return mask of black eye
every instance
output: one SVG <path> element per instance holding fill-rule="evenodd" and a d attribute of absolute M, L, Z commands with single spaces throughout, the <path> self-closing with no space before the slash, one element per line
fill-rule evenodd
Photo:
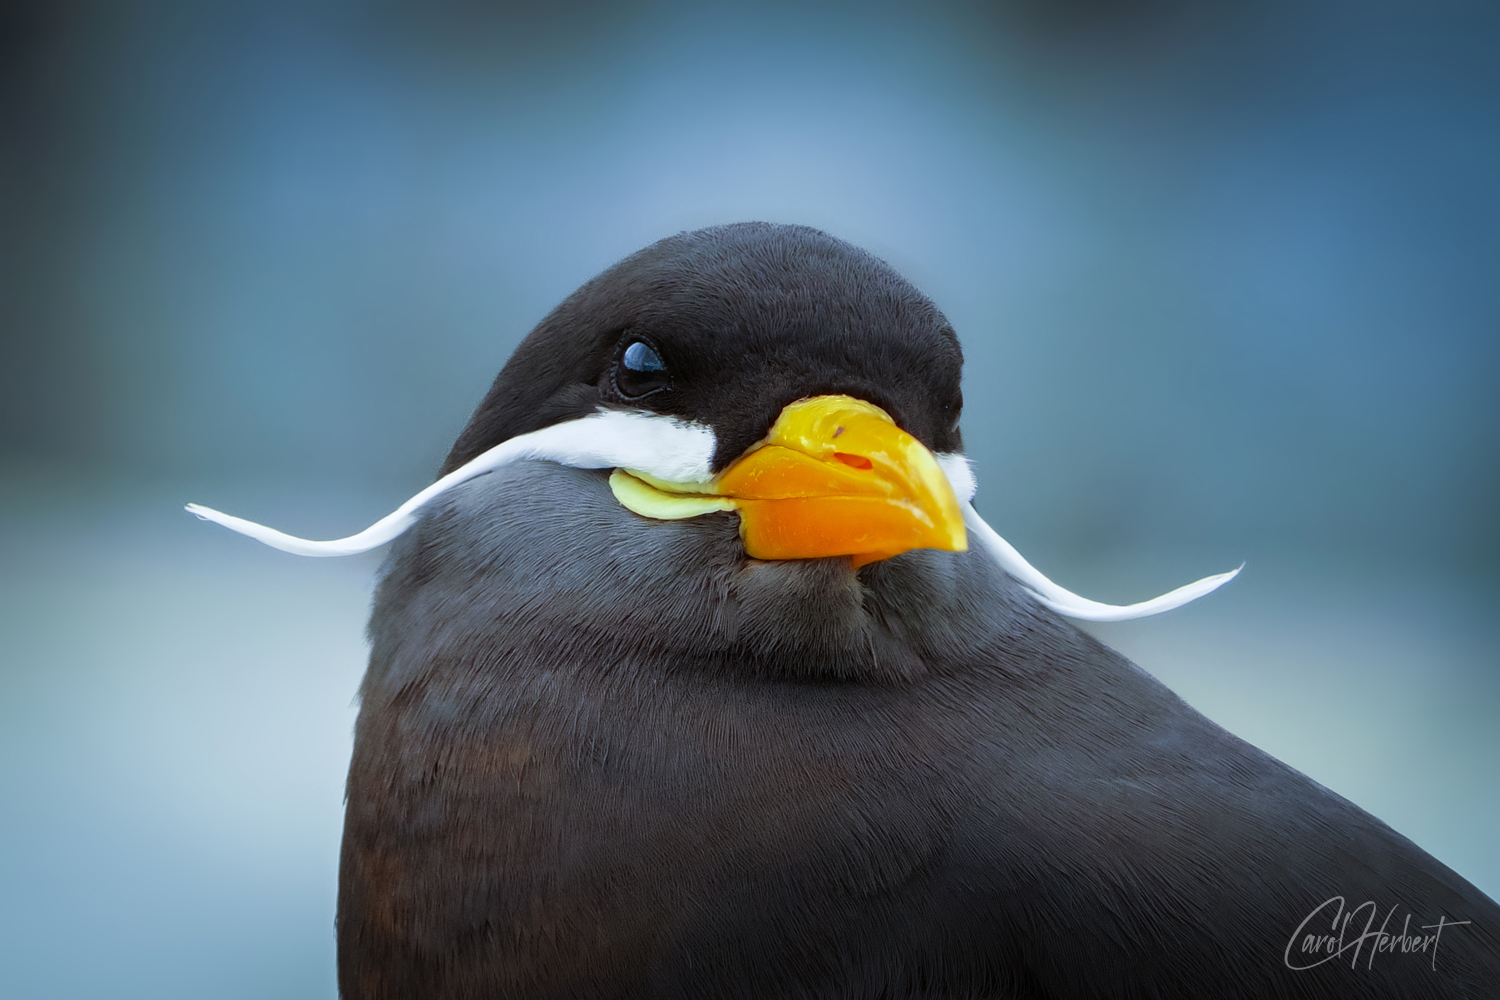
<path fill-rule="evenodd" d="M 630 398 L 640 397 L 667 387 L 670 383 L 670 377 L 665 365 L 655 350 L 644 342 L 638 340 L 632 342 L 625 348 L 616 367 L 615 386 L 621 395 Z"/>

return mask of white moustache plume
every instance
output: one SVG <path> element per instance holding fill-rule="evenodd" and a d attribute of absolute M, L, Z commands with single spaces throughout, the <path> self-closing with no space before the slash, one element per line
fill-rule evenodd
<path fill-rule="evenodd" d="M 342 539 L 319 541 L 304 539 L 197 504 L 186 504 L 186 511 L 278 549 L 297 555 L 320 557 L 344 556 L 364 552 L 396 539 L 412 525 L 421 506 L 459 484 L 518 461 L 541 460 L 579 468 L 629 468 L 674 483 L 706 482 L 712 477 L 711 462 L 717 441 L 711 427 L 671 417 L 613 410 L 601 410 L 593 414 L 508 439 L 437 480 L 365 530 Z M 1243 567 L 1199 580 L 1148 601 L 1120 606 L 1091 601 L 1062 588 L 1033 567 L 977 513 L 971 502 L 977 486 L 967 459 L 959 454 L 935 456 L 962 506 L 966 526 L 996 563 L 1024 586 L 1043 604 L 1066 616 L 1090 621 L 1117 621 L 1149 616 L 1176 608 L 1210 592 L 1234 578 Z"/>
<path fill-rule="evenodd" d="M 365 530 L 342 539 L 322 541 L 304 539 L 197 504 L 187 504 L 185 510 L 278 549 L 298 555 L 317 557 L 345 556 L 364 552 L 396 539 L 415 522 L 417 511 L 430 500 L 466 481 L 518 461 L 543 460 L 580 468 L 634 468 L 671 481 L 704 481 L 711 477 L 710 462 L 717 442 L 711 428 L 673 418 L 626 411 L 601 410 L 593 414 L 508 439 L 434 482 Z"/>

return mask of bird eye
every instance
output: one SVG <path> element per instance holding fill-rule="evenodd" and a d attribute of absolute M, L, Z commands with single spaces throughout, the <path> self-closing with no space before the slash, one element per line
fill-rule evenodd
<path fill-rule="evenodd" d="M 646 343 L 638 340 L 630 343 L 624 350 L 616 367 L 615 384 L 621 396 L 637 398 L 667 387 L 670 383 L 670 377 L 665 365 L 656 351 Z"/>

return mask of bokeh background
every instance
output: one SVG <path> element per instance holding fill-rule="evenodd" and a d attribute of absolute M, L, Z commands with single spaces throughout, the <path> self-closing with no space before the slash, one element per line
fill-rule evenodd
<path fill-rule="evenodd" d="M 988 520 L 1058 582 L 1099 600 L 1134 601 L 1245 561 L 1240 580 L 1178 613 L 1096 629 L 1214 718 L 1389 821 L 1494 896 L 1500 893 L 1500 530 L 1500 195 L 1500 6 L 1440 0 L 833 2 L 395 3 L 8 2 L 0 11 L 0 994 L 16 997 L 334 997 L 332 922 L 343 780 L 375 556 L 299 561 L 192 519 L 179 508 L 192 499 L 317 538 L 359 529 L 423 486 L 517 340 L 574 287 L 628 252 L 680 229 L 750 218 L 813 224 L 884 256 L 939 302 L 967 349 L 965 434 Z"/>

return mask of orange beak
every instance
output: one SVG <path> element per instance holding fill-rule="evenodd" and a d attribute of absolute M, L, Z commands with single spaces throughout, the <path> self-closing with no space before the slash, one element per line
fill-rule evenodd
<path fill-rule="evenodd" d="M 768 435 L 709 483 L 666 483 L 644 474 L 616 469 L 609 482 L 621 504 L 641 515 L 661 519 L 679 519 L 717 510 L 737 510 L 741 517 L 740 533 L 749 556 L 767 561 L 849 555 L 856 567 L 921 547 L 963 552 L 968 547 L 961 511 L 950 484 L 929 449 L 903 430 L 879 407 L 847 396 L 824 396 L 797 401 L 784 408 Z"/>

